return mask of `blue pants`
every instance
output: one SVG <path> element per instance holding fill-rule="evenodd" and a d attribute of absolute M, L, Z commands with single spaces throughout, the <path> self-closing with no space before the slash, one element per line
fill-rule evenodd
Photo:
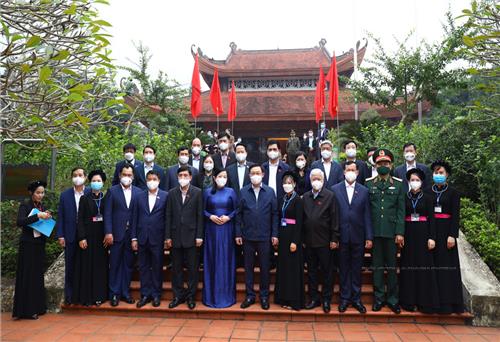
<path fill-rule="evenodd" d="M 133 268 L 134 257 L 131 247 L 130 233 L 126 233 L 124 237 L 121 241 L 114 241 L 110 248 L 110 257 L 109 284 L 110 298 L 115 295 L 119 297 L 129 297 L 129 290 Z"/>
<path fill-rule="evenodd" d="M 141 289 L 140 288 L 141 296 L 152 298 L 161 297 L 162 287 L 162 274 L 163 252 L 163 244 L 152 246 L 149 241 L 143 245 L 139 245 L 138 253 L 139 263 L 139 269 Z"/>
<path fill-rule="evenodd" d="M 65 286 L 64 290 L 65 294 L 65 299 L 71 301 L 72 297 L 73 289 L 74 269 L 75 261 L 75 256 L 78 245 L 76 241 L 71 243 L 66 241 L 65 246 L 64 252 L 65 264 Z"/>
<path fill-rule="evenodd" d="M 339 257 L 340 261 L 340 303 L 358 303 L 361 299 L 361 277 L 364 254 L 364 243 L 352 243 L 349 242 L 345 243 L 340 243 Z"/>
<path fill-rule="evenodd" d="M 243 247 L 244 254 L 245 272 L 246 294 L 247 298 L 255 299 L 256 295 L 254 288 L 254 266 L 255 254 L 257 251 L 258 262 L 259 260 L 260 276 L 259 295 L 260 299 L 268 299 L 269 293 L 270 252 L 271 250 L 270 245 L 270 241 L 252 241 L 244 240 Z"/>

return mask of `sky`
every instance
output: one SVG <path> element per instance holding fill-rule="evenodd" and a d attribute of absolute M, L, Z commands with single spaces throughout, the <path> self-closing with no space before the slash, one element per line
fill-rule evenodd
<path fill-rule="evenodd" d="M 357 40 L 367 36 L 368 32 L 382 39 L 383 46 L 389 52 L 396 48 L 395 38 L 403 40 L 411 30 L 415 32 L 410 44 L 416 44 L 422 39 L 431 42 L 440 40 L 443 35 L 442 25 L 445 21 L 445 14 L 449 9 L 455 17 L 460 15 L 463 8 L 469 8 L 470 0 L 332 0 L 328 1 L 310 0 L 261 0 L 241 1 L 231 0 L 215 1 L 190 0 L 178 1 L 156 0 L 110 0 L 110 5 L 99 7 L 100 16 L 112 24 L 108 31 L 113 35 L 111 42 L 112 55 L 117 65 L 133 66 L 132 61 L 136 61 L 138 56 L 133 44 L 140 41 L 149 48 L 153 56 L 150 65 L 150 73 L 154 78 L 160 70 L 184 86 L 189 87 L 194 63 L 190 50 L 192 44 L 200 47 L 205 55 L 217 59 L 225 59 L 230 51 L 229 44 L 234 41 L 240 49 L 264 49 L 307 48 L 317 46 L 321 38 L 327 39 L 326 48 L 337 55 L 354 47 Z M 373 53 L 374 44 L 368 45 L 366 59 Z M 117 79 L 127 75 L 121 72 Z M 203 83 L 202 88 L 206 90 L 207 86 Z"/>

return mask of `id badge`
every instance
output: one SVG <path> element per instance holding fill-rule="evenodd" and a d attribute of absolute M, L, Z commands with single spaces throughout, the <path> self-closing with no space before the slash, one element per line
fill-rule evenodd
<path fill-rule="evenodd" d="M 103 220 L 103 216 L 100 214 L 97 215 L 92 218 L 93 222 L 102 222 Z"/>
<path fill-rule="evenodd" d="M 419 220 L 420 215 L 417 213 L 412 213 L 411 216 L 411 221 L 414 222 L 418 222 Z"/>
<path fill-rule="evenodd" d="M 435 206 L 434 208 L 434 212 L 437 213 L 442 213 L 442 207 L 440 206 Z"/>
<path fill-rule="evenodd" d="M 284 218 L 282 218 L 281 221 L 281 225 L 282 227 L 286 227 L 287 225 L 286 219 Z"/>

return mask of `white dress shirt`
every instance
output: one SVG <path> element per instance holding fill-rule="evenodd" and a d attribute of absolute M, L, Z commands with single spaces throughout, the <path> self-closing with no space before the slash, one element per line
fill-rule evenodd
<path fill-rule="evenodd" d="M 326 162 L 323 160 L 322 162 L 324 167 L 325 173 L 326 181 L 328 181 L 330 175 L 331 165 L 332 167 L 332 162 L 330 161 L 331 162 Z"/>
<path fill-rule="evenodd" d="M 261 188 L 262 185 L 258 186 L 260 187 L 256 187 L 252 186 L 252 187 L 254 191 L 254 193 L 256 197 L 256 201 L 257 203 L 258 199 Z"/>
<path fill-rule="evenodd" d="M 145 162 L 144 165 L 144 172 L 145 178 L 147 178 L 147 174 L 148 172 L 153 170 L 154 166 L 154 162 L 150 164 L 152 165 L 150 166 L 148 166 Z"/>
<path fill-rule="evenodd" d="M 238 177 L 239 187 L 240 191 L 243 186 L 244 182 L 245 172 L 247 167 L 246 162 L 243 164 L 238 163 L 237 166 Z"/>
<path fill-rule="evenodd" d="M 126 205 L 128 209 L 130 206 L 131 199 L 132 193 L 132 185 L 127 188 L 123 187 L 123 185 L 122 184 L 122 188 L 126 202 Z"/>
<path fill-rule="evenodd" d="M 78 192 L 75 187 L 74 189 L 73 187 L 74 191 L 74 196 L 76 204 L 76 210 L 78 214 L 80 198 L 84 195 L 85 187 L 83 187 L 81 192 Z"/>
<path fill-rule="evenodd" d="M 350 184 L 346 181 L 345 180 L 346 192 L 347 190 L 348 200 L 349 204 L 351 204 L 354 193 L 355 187 L 356 182 L 354 182 L 351 184 Z"/>
<path fill-rule="evenodd" d="M 150 212 L 151 213 L 154 207 L 158 194 L 158 189 L 153 193 L 152 193 L 148 191 L 148 201 Z"/>
<path fill-rule="evenodd" d="M 273 164 L 270 161 L 269 164 L 269 182 L 268 186 L 272 188 L 274 191 L 275 195 L 277 195 L 277 186 L 276 182 L 277 174 L 279 163 Z"/>
<path fill-rule="evenodd" d="M 416 168 L 416 163 L 414 160 L 413 164 L 408 164 L 410 163 L 406 162 L 406 170 L 408 171 L 412 169 Z"/>
<path fill-rule="evenodd" d="M 192 166 L 198 170 L 200 170 L 200 159 L 201 159 L 199 155 L 198 156 L 194 156 L 193 154 L 192 159 Z"/>
<path fill-rule="evenodd" d="M 308 137 L 308 146 L 309 148 L 313 148 L 313 146 L 314 138 L 312 137 Z"/>
<path fill-rule="evenodd" d="M 228 156 L 227 153 L 222 153 L 221 156 L 221 161 L 224 169 L 226 166 Z"/>

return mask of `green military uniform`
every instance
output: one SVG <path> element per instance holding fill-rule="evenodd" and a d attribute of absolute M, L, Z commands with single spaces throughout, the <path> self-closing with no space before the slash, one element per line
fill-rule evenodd
<path fill-rule="evenodd" d="M 395 235 L 404 235 L 405 220 L 405 200 L 403 186 L 401 179 L 390 176 L 385 180 L 379 175 L 368 179 L 365 185 L 368 189 L 370 195 L 371 213 L 374 236 L 372 254 L 373 280 L 375 301 L 392 305 L 398 304 L 398 289 L 396 267 L 396 259 L 397 247 L 395 243 Z M 393 156 L 389 150 L 376 150 L 373 157 L 376 162 L 378 156 L 379 160 L 388 160 L 393 161 Z M 387 270 L 387 296 L 385 296 L 384 271 Z"/>

